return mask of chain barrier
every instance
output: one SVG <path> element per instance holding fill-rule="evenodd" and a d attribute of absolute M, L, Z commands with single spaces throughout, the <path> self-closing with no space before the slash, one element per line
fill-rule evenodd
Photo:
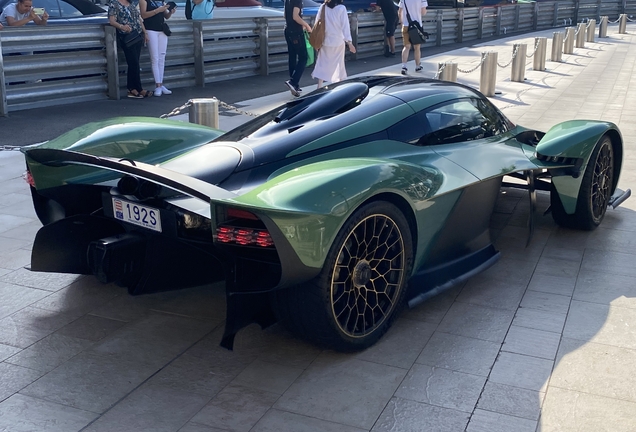
<path fill-rule="evenodd" d="M 439 77 L 443 70 L 445 69 L 446 63 L 443 63 L 441 67 L 439 68 L 437 72 L 433 78 L 434 79 L 439 79 Z"/>
<path fill-rule="evenodd" d="M 587 19 L 589 20 L 587 20 L 586 29 L 590 29 L 589 28 L 591 24 L 591 20 Z"/>
<path fill-rule="evenodd" d="M 535 42 L 535 45 L 533 50 L 531 54 L 526 54 L 526 56 L 527 58 L 531 58 L 536 52 L 538 48 L 540 40 L 539 42 L 538 38 Z"/>
<path fill-rule="evenodd" d="M 632 22 L 634 22 L 634 20 L 633 20 L 628 16 L 626 16 L 627 21 Z"/>
<path fill-rule="evenodd" d="M 620 18 L 619 18 L 614 21 L 612 21 L 608 19 L 608 23 L 613 24 L 615 24 L 619 22 L 620 20 Z"/>
<path fill-rule="evenodd" d="M 565 34 L 565 36 L 563 41 L 564 45 L 565 43 L 568 39 L 568 37 L 570 33 L 566 31 Z"/>
<path fill-rule="evenodd" d="M 185 109 L 190 108 L 193 104 L 193 100 L 191 99 L 184 104 L 174 109 L 170 112 L 166 114 L 163 114 L 159 117 L 163 119 L 181 114 Z M 259 116 L 259 114 L 254 113 L 242 110 L 236 107 L 226 103 L 218 100 L 219 106 L 227 110 L 234 111 L 240 114 L 255 117 Z"/>
<path fill-rule="evenodd" d="M 475 71 L 482 65 L 489 54 L 487 52 L 483 54 L 480 62 L 474 68 L 466 70 L 460 69 L 459 67 L 457 68 L 458 72 L 465 73 L 471 73 Z"/>
<path fill-rule="evenodd" d="M 498 66 L 502 68 L 505 68 L 509 66 L 513 61 L 517 54 L 518 50 L 518 45 L 516 45 L 513 51 L 513 53 L 509 62 L 504 65 L 503 65 L 498 62 L 497 63 Z"/>
<path fill-rule="evenodd" d="M 579 27 L 577 26 L 575 31 L 574 36 L 578 36 L 579 32 Z"/>
<path fill-rule="evenodd" d="M 1 146 L 0 147 L 0 152 L 3 151 L 20 151 L 21 147 L 19 146 L 3 145 Z"/>

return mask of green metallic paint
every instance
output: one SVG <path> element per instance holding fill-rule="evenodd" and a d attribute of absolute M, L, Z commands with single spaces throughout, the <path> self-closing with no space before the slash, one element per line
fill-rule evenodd
<path fill-rule="evenodd" d="M 561 200 L 564 209 L 567 214 L 575 214 L 577 202 L 584 173 L 594 148 L 603 135 L 609 130 L 618 130 L 617 126 L 610 122 L 587 120 L 571 120 L 556 125 L 549 130 L 537 145 L 537 153 L 546 156 L 556 156 L 583 159 L 579 174 L 576 178 L 570 175 L 552 177 L 552 182 Z M 537 161 L 539 165 L 548 168 L 554 168 L 556 164 Z"/>
<path fill-rule="evenodd" d="M 362 158 L 333 159 L 293 168 L 281 174 L 255 189 L 239 197 L 222 200 L 213 200 L 211 214 L 215 214 L 214 206 L 218 205 L 245 209 L 258 215 L 263 214 L 272 220 L 286 237 L 304 265 L 313 268 L 321 268 L 334 238 L 345 222 L 358 207 L 375 196 L 386 193 L 399 197 L 409 204 L 416 222 L 418 235 L 415 262 L 420 262 L 426 253 L 429 242 L 443 225 L 444 216 L 450 212 L 463 187 L 476 181 L 475 177 L 457 165 L 431 151 L 424 155 L 419 148 L 419 154 L 411 156 L 411 161 Z M 323 197 L 317 202 L 315 197 Z"/>
<path fill-rule="evenodd" d="M 35 148 L 46 148 L 67 150 L 99 156 L 123 158 L 154 164 L 161 163 L 181 155 L 186 151 L 196 148 L 209 142 L 223 133 L 221 131 L 203 126 L 170 120 L 141 117 L 121 117 L 105 121 L 90 123 L 72 130 L 53 140 L 37 145 L 25 147 L 23 151 Z M 120 174 L 96 168 L 80 166 L 48 167 L 35 162 L 27 154 L 26 159 L 30 170 L 35 180 L 37 189 L 44 189 L 69 184 L 95 184 L 119 178 Z"/>

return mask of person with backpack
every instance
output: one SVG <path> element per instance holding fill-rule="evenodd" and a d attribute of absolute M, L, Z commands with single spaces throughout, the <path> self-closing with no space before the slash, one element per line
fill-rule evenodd
<path fill-rule="evenodd" d="M 401 74 L 406 76 L 408 72 L 407 63 L 410 50 L 412 45 L 414 52 L 415 68 L 415 72 L 421 72 L 423 68 L 421 65 L 421 57 L 420 44 L 411 44 L 408 31 L 410 22 L 415 21 L 422 25 L 422 17 L 426 14 L 428 5 L 427 0 L 400 0 L 398 7 L 398 11 L 399 19 L 402 25 L 403 46 L 402 53 L 402 65 Z"/>
<path fill-rule="evenodd" d="M 186 19 L 197 20 L 205 20 L 212 19 L 215 5 L 215 0 L 186 0 L 185 7 L 185 13 Z"/>

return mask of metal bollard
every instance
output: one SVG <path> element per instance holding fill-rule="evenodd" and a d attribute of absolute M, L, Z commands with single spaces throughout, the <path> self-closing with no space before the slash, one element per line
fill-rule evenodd
<path fill-rule="evenodd" d="M 562 32 L 554 32 L 553 35 L 551 55 L 551 61 L 556 62 L 561 62 L 562 58 L 564 42 L 564 36 Z"/>
<path fill-rule="evenodd" d="M 536 49 L 534 55 L 533 66 L 533 70 L 541 71 L 545 70 L 546 57 L 547 45 L 547 37 L 535 37 L 535 43 Z"/>
<path fill-rule="evenodd" d="M 585 44 L 586 27 L 585 23 L 579 23 L 577 32 L 576 37 L 576 48 L 584 48 Z"/>
<path fill-rule="evenodd" d="M 594 19 L 590 19 L 588 24 L 587 27 L 587 35 L 586 42 L 591 42 L 593 43 L 595 38 L 596 20 Z"/>
<path fill-rule="evenodd" d="M 599 38 L 607 38 L 607 34 L 608 16 L 602 16 L 600 21 L 599 28 Z"/>
<path fill-rule="evenodd" d="M 438 63 L 438 72 L 439 74 L 438 79 L 444 81 L 457 82 L 457 76 L 458 68 L 457 63 L 451 62 L 446 62 L 444 63 Z"/>
<path fill-rule="evenodd" d="M 573 27 L 570 27 L 566 28 L 566 35 L 564 41 L 563 53 L 566 54 L 572 54 L 574 49 L 575 30 Z"/>
<path fill-rule="evenodd" d="M 513 53 L 516 53 L 512 60 L 511 75 L 511 81 L 516 82 L 523 82 L 525 78 L 526 52 L 527 54 L 527 44 L 513 44 Z"/>
<path fill-rule="evenodd" d="M 479 88 L 481 93 L 488 97 L 494 96 L 495 91 L 497 64 L 498 53 L 494 51 L 490 51 L 488 52 L 482 52 L 482 62 L 480 74 L 480 86 Z"/>
<path fill-rule="evenodd" d="M 219 129 L 219 117 L 218 108 L 219 104 L 217 98 L 199 98 L 199 99 L 190 99 L 191 105 L 189 108 L 189 122 L 207 126 Z"/>
<path fill-rule="evenodd" d="M 624 34 L 626 33 L 626 29 L 627 15 L 625 14 L 621 14 L 619 17 L 619 29 L 618 33 L 620 34 Z"/>

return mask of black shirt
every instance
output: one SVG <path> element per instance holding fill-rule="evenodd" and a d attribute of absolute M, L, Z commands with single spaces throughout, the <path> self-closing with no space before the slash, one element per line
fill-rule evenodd
<path fill-rule="evenodd" d="M 144 19 L 144 26 L 147 30 L 151 30 L 161 32 L 163 28 L 164 17 L 164 13 L 159 13 L 155 15 L 148 18 Z M 154 10 L 163 5 L 163 1 L 153 0 L 146 0 L 147 8 L 146 6 L 147 12 Z"/>
<path fill-rule="evenodd" d="M 376 0 L 376 4 L 380 7 L 387 22 L 392 22 L 397 20 L 397 13 L 398 9 L 395 3 L 391 0 Z"/>
<path fill-rule="evenodd" d="M 285 0 L 285 7 L 284 11 L 286 24 L 286 28 L 292 32 L 302 32 L 303 30 L 302 25 L 294 21 L 293 16 L 293 11 L 294 7 L 298 7 L 300 11 L 299 14 L 302 18 L 302 13 L 303 5 L 302 0 Z"/>

